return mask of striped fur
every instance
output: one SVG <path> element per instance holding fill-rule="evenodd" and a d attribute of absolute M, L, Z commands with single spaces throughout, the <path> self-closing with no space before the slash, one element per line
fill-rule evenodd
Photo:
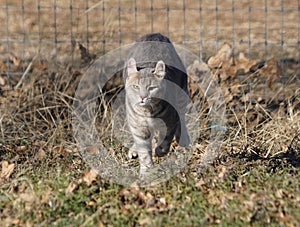
<path fill-rule="evenodd" d="M 187 103 L 186 96 L 177 94 L 175 90 L 170 87 L 170 83 L 173 83 L 181 89 L 187 95 L 187 76 L 183 65 L 174 48 L 168 39 L 160 34 L 149 34 L 148 41 L 156 42 L 159 45 L 155 45 L 157 53 L 154 58 L 154 62 L 146 61 L 140 56 L 141 52 L 146 51 L 148 47 L 140 46 L 134 46 L 126 65 L 124 73 L 126 97 L 126 112 L 128 124 L 134 140 L 134 144 L 130 149 L 128 154 L 129 158 L 134 158 L 138 156 L 140 161 L 140 170 L 141 174 L 145 173 L 147 169 L 153 166 L 152 155 L 152 149 L 155 151 L 155 155 L 160 157 L 168 153 L 174 135 L 180 146 L 188 146 L 190 142 L 187 130 L 185 124 L 185 120 L 184 116 Z M 179 62 L 180 71 L 174 67 L 165 64 L 165 61 L 169 62 L 171 58 L 176 58 L 173 62 Z M 160 49 L 159 42 L 165 42 L 170 43 L 167 48 Z M 156 148 L 152 148 L 152 139 L 156 138 Z M 147 35 L 140 42 L 147 41 Z M 168 54 L 169 47 L 171 49 Z M 153 53 L 152 49 L 149 53 Z M 155 58 L 160 57 L 160 60 Z"/>

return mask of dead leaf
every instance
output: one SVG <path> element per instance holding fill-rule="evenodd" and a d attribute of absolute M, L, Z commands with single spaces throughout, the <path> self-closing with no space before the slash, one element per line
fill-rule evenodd
<path fill-rule="evenodd" d="M 230 103 L 233 99 L 234 94 L 232 94 L 232 91 L 225 87 L 224 88 L 223 90 L 222 88 L 223 92 L 224 100 L 226 103 Z"/>
<path fill-rule="evenodd" d="M 65 191 L 66 194 L 72 193 L 78 186 L 78 184 L 74 182 L 71 182 L 68 186 Z"/>
<path fill-rule="evenodd" d="M 153 195 L 151 193 L 147 192 L 146 195 L 145 199 L 146 197 L 146 206 L 147 208 L 153 206 L 155 203 L 155 199 Z"/>
<path fill-rule="evenodd" d="M 16 152 L 21 153 L 25 153 L 23 152 L 27 151 L 28 147 L 27 145 L 20 145 L 22 146 L 17 146 L 15 150 Z"/>
<path fill-rule="evenodd" d="M 104 227 L 104 225 L 102 221 L 100 220 L 97 225 L 97 227 Z"/>
<path fill-rule="evenodd" d="M 211 74 L 211 72 L 207 64 L 203 62 L 199 62 L 197 59 L 196 61 L 194 61 L 192 65 L 191 65 L 187 68 L 188 78 L 188 83 L 189 95 L 192 101 L 194 102 L 197 100 L 198 100 L 204 96 L 203 92 L 201 89 L 201 84 L 203 79 L 208 78 Z"/>
<path fill-rule="evenodd" d="M 282 70 L 277 61 L 275 58 L 270 58 L 270 59 L 266 61 L 264 65 L 259 71 L 259 75 L 264 77 L 268 83 L 268 86 L 271 90 L 272 88 L 273 82 L 278 78 L 279 78 L 282 73 Z"/>
<path fill-rule="evenodd" d="M 144 218 L 139 221 L 139 226 L 150 226 L 151 222 L 151 220 L 148 216 Z"/>
<path fill-rule="evenodd" d="M 28 189 L 26 188 L 30 187 L 28 183 L 29 182 L 23 181 L 18 187 L 18 193 L 23 193 Z"/>
<path fill-rule="evenodd" d="M 33 144 L 34 146 L 38 146 L 43 147 L 47 145 L 47 142 L 45 141 L 34 141 Z"/>
<path fill-rule="evenodd" d="M 0 86 L 4 86 L 5 85 L 5 81 L 3 77 L 2 78 L 0 74 Z M 1 70 L 0 72 L 1 74 Z"/>
<path fill-rule="evenodd" d="M 224 43 L 215 56 L 212 56 L 208 61 L 208 66 L 211 68 L 218 68 L 222 67 L 223 64 L 229 62 L 230 59 L 232 54 L 232 46 L 228 43 Z"/>
<path fill-rule="evenodd" d="M 97 154 L 99 151 L 99 147 L 95 145 L 91 145 L 93 146 L 89 146 L 86 148 L 86 152 L 89 154 Z"/>
<path fill-rule="evenodd" d="M 40 203 L 43 204 L 49 204 L 50 200 L 50 196 L 51 192 L 48 188 L 40 197 Z"/>
<path fill-rule="evenodd" d="M 256 60 L 252 60 L 245 57 L 245 54 L 241 52 L 238 57 L 236 61 L 236 65 L 237 71 L 242 69 L 245 72 L 243 73 L 248 73 L 253 66 L 257 64 L 257 61 Z"/>
<path fill-rule="evenodd" d="M 21 223 L 20 219 L 16 218 L 8 217 L 4 218 L 1 220 L 2 225 L 5 226 L 20 226 L 20 222 Z"/>
<path fill-rule="evenodd" d="M 80 185 L 84 182 L 88 187 L 92 185 L 92 183 L 96 181 L 98 175 L 98 171 L 95 169 L 91 169 L 88 171 L 84 172 L 81 178 L 76 182 L 71 182 L 66 189 L 65 192 L 67 194 L 74 192 L 78 187 Z"/>
<path fill-rule="evenodd" d="M 238 75 L 242 74 L 247 74 L 253 66 L 257 63 L 256 60 L 253 60 L 246 58 L 245 54 L 241 52 L 237 58 L 236 59 L 231 56 L 233 51 L 233 50 L 230 44 L 226 43 L 225 42 L 216 55 L 211 57 L 208 61 L 208 65 L 213 71 L 220 79 L 221 81 L 225 81 L 229 78 L 233 79 L 234 78 Z"/>
<path fill-rule="evenodd" d="M 11 62 L 12 60 L 13 64 L 19 68 L 20 68 L 22 64 L 22 60 L 19 58 L 15 56 L 11 55 L 9 58 Z"/>
<path fill-rule="evenodd" d="M 40 148 L 36 154 L 35 155 L 35 159 L 39 161 L 43 160 L 46 156 L 46 151 L 45 153 L 44 149 Z"/>
<path fill-rule="evenodd" d="M 95 206 L 96 204 L 96 202 L 94 201 L 87 201 L 86 204 L 88 206 Z"/>
<path fill-rule="evenodd" d="M 201 188 L 205 183 L 203 179 L 201 178 L 195 185 L 196 188 Z"/>
<path fill-rule="evenodd" d="M 20 201 L 24 202 L 25 204 L 25 210 L 27 211 L 31 211 L 34 207 L 34 203 L 35 205 L 38 201 L 38 199 L 35 193 L 33 192 L 27 192 L 19 194 L 19 197 Z"/>
<path fill-rule="evenodd" d="M 227 171 L 227 168 L 224 166 L 222 166 L 221 170 L 218 175 L 219 180 L 223 180 L 225 175 Z"/>
<path fill-rule="evenodd" d="M 80 51 L 82 63 L 85 64 L 89 64 L 94 58 L 95 60 L 96 55 L 92 54 L 89 53 L 86 47 L 85 47 L 80 43 L 78 43 L 78 47 Z"/>
<path fill-rule="evenodd" d="M 97 178 L 98 174 L 98 171 L 95 169 L 90 169 L 89 171 L 84 173 L 82 178 L 79 180 L 81 180 L 87 184 L 87 186 L 91 186 L 93 182 L 95 182 Z"/>
<path fill-rule="evenodd" d="M 167 205 L 166 200 L 167 199 L 163 197 L 159 199 L 159 204 L 164 205 L 162 206 L 166 206 Z"/>
<path fill-rule="evenodd" d="M 281 199 L 285 197 L 285 193 L 282 189 L 278 189 L 275 193 L 275 197 L 279 199 Z"/>
<path fill-rule="evenodd" d="M 44 71 L 48 68 L 48 64 L 47 61 L 39 59 L 35 60 L 34 60 L 32 64 L 34 69 L 36 69 L 40 71 Z"/>
<path fill-rule="evenodd" d="M 8 161 L 4 160 L 3 162 L 2 160 L 2 168 L 0 178 L 8 179 L 11 175 L 13 172 L 15 165 L 14 163 L 10 164 L 9 165 Z"/>
<path fill-rule="evenodd" d="M 221 81 L 225 81 L 229 78 L 233 78 L 236 76 L 237 68 L 233 58 L 232 55 L 233 50 L 231 45 L 228 43 L 224 43 L 220 49 L 215 56 L 212 56 L 208 61 L 208 65 L 211 70 L 212 70 L 213 74 L 217 75 L 218 77 Z"/>

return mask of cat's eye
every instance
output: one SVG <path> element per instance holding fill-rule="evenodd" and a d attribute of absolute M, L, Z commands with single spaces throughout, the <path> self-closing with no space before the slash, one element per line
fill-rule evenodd
<path fill-rule="evenodd" d="M 133 88 L 136 90 L 140 89 L 139 88 L 139 86 L 137 85 L 133 85 Z"/>
<path fill-rule="evenodd" d="M 147 90 L 152 91 L 158 88 L 157 86 L 151 86 L 147 88 L 149 89 Z"/>

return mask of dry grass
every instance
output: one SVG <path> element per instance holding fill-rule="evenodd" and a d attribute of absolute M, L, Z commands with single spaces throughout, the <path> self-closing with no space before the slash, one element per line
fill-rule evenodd
<path fill-rule="evenodd" d="M 227 108 L 227 129 L 219 157 L 208 170 L 199 173 L 199 167 L 209 136 L 205 129 L 209 123 L 206 100 L 202 100 L 201 93 L 195 93 L 193 100 L 201 99 L 203 105 L 200 111 L 202 132 L 195 146 L 195 150 L 187 168 L 167 182 L 153 188 L 124 188 L 98 178 L 89 171 L 84 171 L 87 167 L 80 154 L 74 139 L 71 119 L 75 92 L 79 82 L 87 68 L 86 64 L 96 56 L 85 58 L 77 47 L 70 44 L 70 28 L 73 28 L 74 39 L 86 43 L 86 16 L 89 16 L 89 40 L 106 39 L 105 51 L 102 42 L 89 42 L 89 51 L 97 56 L 122 44 L 132 42 L 138 34 L 154 31 L 166 33 L 177 43 L 200 40 L 200 14 L 191 8 L 199 8 L 199 2 L 186 1 L 186 20 L 184 25 L 182 3 L 170 2 L 170 11 L 166 11 L 166 2 L 154 1 L 153 15 L 149 3 L 137 2 L 137 15 L 134 10 L 134 1 L 121 2 L 122 12 L 117 10 L 115 1 L 104 1 L 106 8 L 104 22 L 101 17 L 101 6 L 98 1 L 89 1 L 91 9 L 86 15 L 83 2 L 74 2 L 73 12 L 74 20 L 72 26 L 68 23 L 70 16 L 68 7 L 58 1 L 57 18 L 57 38 L 68 42 L 57 43 L 57 53 L 51 52 L 55 47 L 54 38 L 54 22 L 49 23 L 49 14 L 54 19 L 52 2 L 41 1 L 40 30 L 43 41 L 38 45 L 29 42 L 21 43 L 10 42 L 10 54 L 5 43 L 0 43 L 1 63 L 0 74 L 0 158 L 2 166 L 0 178 L 0 223 L 4 225 L 57 224 L 100 225 L 160 225 L 164 224 L 201 225 L 221 224 L 254 225 L 279 224 L 295 226 L 299 225 L 299 174 L 300 90 L 299 65 L 296 61 L 278 62 L 283 68 L 282 77 L 270 81 L 260 69 L 247 72 L 239 72 L 224 78 L 223 72 L 237 67 L 230 61 L 229 68 L 214 68 L 213 73 L 218 78 Z M 24 26 L 21 11 L 17 1 L 10 1 L 9 18 L 9 34 L 19 40 L 23 39 L 23 29 L 26 33 L 26 40 L 38 40 L 39 27 L 36 8 L 26 6 L 35 6 L 36 1 L 27 1 L 24 14 Z M 215 54 L 216 23 L 214 10 L 204 10 L 202 17 L 202 40 L 213 45 L 202 46 L 205 55 Z M 218 38 L 220 42 L 232 40 L 232 20 L 231 1 L 219 2 L 221 8 L 229 9 L 219 14 L 219 25 Z M 235 41 L 248 38 L 248 21 L 245 17 L 247 3 L 235 2 Z M 265 29 L 263 10 L 252 10 L 251 35 L 253 42 L 264 42 L 265 37 L 261 31 Z M 284 38 L 287 42 L 296 42 L 298 11 L 283 12 L 285 29 Z M 277 10 L 268 12 L 267 23 L 268 41 L 280 42 L 280 21 Z M 126 161 L 126 149 L 109 134 L 105 140 L 116 158 Z M 251 46 L 255 61 L 265 57 L 264 45 Z M 285 45 L 283 55 L 297 59 L 297 47 Z M 282 55 L 281 46 L 268 45 L 269 54 Z M 215 9 L 215 4 L 210 1 L 201 1 L 203 9 Z M 199 44 L 187 44 L 187 48 L 198 54 Z M 0 21 L 7 21 L 5 8 L 0 8 Z M 296 1 L 283 1 L 286 8 L 295 8 Z M 235 56 L 239 50 L 247 50 L 248 46 L 236 43 Z M 268 1 L 268 7 L 278 10 L 279 2 Z M 263 8 L 262 1 L 251 1 L 258 8 Z M 6 76 L 8 70 L 14 71 L 16 75 Z M 6 34 L 5 27 L 0 27 L 0 34 Z M 9 57 L 11 62 L 9 70 L 6 64 Z M 153 23 L 149 23 L 149 18 L 153 18 Z M 137 17 L 137 24 L 132 23 Z M 107 128 L 100 128 L 104 133 Z M 136 165 L 134 161 L 128 164 Z"/>
<path fill-rule="evenodd" d="M 72 124 L 71 120 L 75 90 L 86 68 L 77 71 L 71 67 L 52 70 L 49 68 L 42 70 L 33 67 L 31 72 L 19 81 L 10 77 L 5 79 L 6 85 L 2 86 L 1 107 L 1 145 L 4 150 L 10 151 L 24 145 L 28 148 L 34 144 L 41 142 L 45 145 L 58 146 L 76 147 L 73 138 Z M 246 151 L 265 158 L 273 157 L 281 153 L 287 152 L 289 145 L 299 130 L 299 90 L 297 85 L 299 81 L 297 77 L 293 77 L 288 83 L 282 84 L 279 78 L 274 81 L 272 90 L 264 87 L 266 83 L 263 77 L 254 76 L 255 72 L 220 81 L 224 98 L 228 110 L 226 116 L 228 129 L 222 152 L 226 153 Z M 201 127 L 205 129 L 209 123 L 209 118 L 206 114 L 209 108 L 208 103 L 203 102 L 200 111 L 202 119 Z M 209 135 L 204 130 L 200 135 L 198 147 L 203 151 Z M 114 143 L 112 133 L 107 133 L 111 126 L 102 127 L 99 132 L 107 134 L 106 140 L 110 146 Z M 202 99 L 202 93 L 192 94 L 194 100 Z M 198 163 L 202 156 L 197 156 L 194 163 Z M 114 149 L 120 150 L 123 155 L 122 148 L 117 145 Z M 122 154 L 121 160 L 126 159 Z M 121 154 L 115 151 L 118 157 Z"/>

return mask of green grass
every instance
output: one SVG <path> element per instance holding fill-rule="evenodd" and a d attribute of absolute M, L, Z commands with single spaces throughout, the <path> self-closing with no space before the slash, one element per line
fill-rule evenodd
<path fill-rule="evenodd" d="M 107 182 L 99 177 L 89 185 L 82 181 L 84 171 L 88 167 L 80 161 L 80 157 L 69 154 L 50 160 L 46 160 L 28 165 L 18 164 L 12 176 L 1 183 L 0 190 L 1 226 L 9 226 L 14 223 L 21 226 L 27 224 L 46 226 L 93 226 L 100 224 L 107 226 L 135 226 L 139 225 L 156 226 L 199 226 L 203 225 L 240 226 L 251 225 L 256 226 L 269 225 L 273 226 L 286 225 L 295 226 L 300 223 L 299 211 L 300 207 L 300 186 L 299 168 L 295 167 L 285 160 L 258 160 L 236 157 L 229 157 L 221 164 L 217 164 L 198 177 L 190 173 L 188 169 L 164 183 L 150 188 L 126 188 Z M 69 192 L 65 192 L 72 181 L 77 187 Z M 31 157 L 27 157 L 27 161 L 30 162 Z"/>

